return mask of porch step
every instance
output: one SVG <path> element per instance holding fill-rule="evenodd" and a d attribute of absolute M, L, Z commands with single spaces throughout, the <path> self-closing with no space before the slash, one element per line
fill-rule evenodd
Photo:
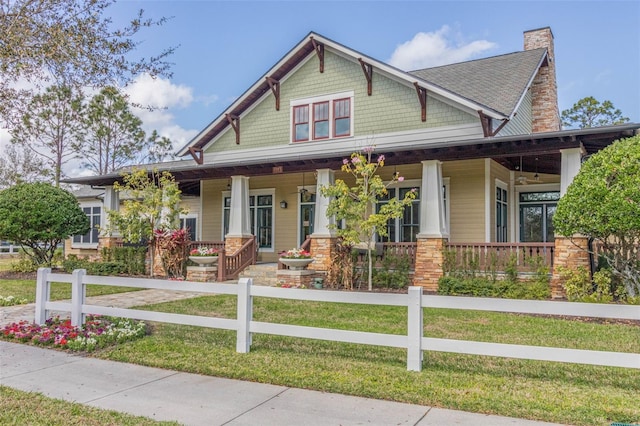
<path fill-rule="evenodd" d="M 239 274 L 239 278 L 252 278 L 255 285 L 276 286 L 278 282 L 276 275 L 277 267 L 277 263 L 258 263 L 260 264 L 251 265 Z"/>

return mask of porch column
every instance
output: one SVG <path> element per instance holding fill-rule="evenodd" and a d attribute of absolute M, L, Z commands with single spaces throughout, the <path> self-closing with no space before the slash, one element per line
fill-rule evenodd
<path fill-rule="evenodd" d="M 444 213 L 444 205 L 442 171 L 441 162 L 437 160 L 422 161 L 422 179 L 420 199 L 420 231 L 417 237 L 416 261 L 413 285 L 424 287 L 428 291 L 437 291 L 438 285 L 438 280 L 442 275 L 443 251 L 449 236 Z"/>
<path fill-rule="evenodd" d="M 590 271 L 590 263 L 588 249 L 588 239 L 580 235 L 574 235 L 573 238 L 569 238 L 561 236 L 556 236 L 555 241 L 553 271 L 551 283 L 551 292 L 553 298 L 564 298 L 565 294 L 562 281 L 557 271 L 558 266 L 574 270 L 581 266 Z M 579 171 L 581 166 L 581 159 L 583 152 L 582 148 L 561 149 L 561 178 L 560 193 L 561 197 L 565 195 L 569 186 Z"/>
<path fill-rule="evenodd" d="M 231 176 L 231 200 L 229 220 L 229 230 L 225 240 L 225 253 L 230 254 L 235 253 L 245 242 L 254 237 L 251 233 L 250 222 L 249 185 L 249 177 L 243 176 Z"/>
<path fill-rule="evenodd" d="M 98 242 L 98 246 L 97 248 L 99 258 L 101 255 L 101 249 L 104 247 L 114 247 L 121 237 L 119 230 L 114 230 L 110 234 L 106 232 L 106 228 L 110 225 L 108 211 L 119 211 L 119 206 L 120 202 L 119 198 L 119 194 L 111 185 L 105 187 L 105 190 L 100 220 L 101 226 Z"/>
<path fill-rule="evenodd" d="M 573 148 L 569 149 L 561 149 L 561 174 L 560 197 L 567 193 L 567 189 L 579 171 L 581 166 L 582 148 Z"/>
<path fill-rule="evenodd" d="M 328 271 L 330 267 L 336 239 L 335 222 L 335 217 L 327 217 L 327 210 L 331 199 L 322 195 L 321 190 L 322 186 L 329 186 L 334 184 L 335 180 L 335 172 L 330 169 L 319 169 L 317 172 L 316 196 L 314 222 L 314 231 L 311 236 L 311 244 L 310 251 L 315 259 L 308 269 L 314 269 L 318 271 Z"/>

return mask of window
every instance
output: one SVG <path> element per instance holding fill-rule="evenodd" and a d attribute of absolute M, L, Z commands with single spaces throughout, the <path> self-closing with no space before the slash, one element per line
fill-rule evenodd
<path fill-rule="evenodd" d="M 552 219 L 555 212 L 560 195 L 559 191 L 547 191 L 545 192 L 534 192 L 520 193 L 519 197 L 520 205 L 520 242 L 553 242 L 555 238 Z"/>
<path fill-rule="evenodd" d="M 508 242 L 508 230 L 507 226 L 508 220 L 508 205 L 507 190 L 500 186 L 496 186 L 496 242 Z"/>
<path fill-rule="evenodd" d="M 384 237 L 380 236 L 376 237 L 378 242 L 415 242 L 420 226 L 420 190 L 416 187 L 416 197 L 412 202 L 410 206 L 406 206 L 401 217 L 396 219 L 390 219 L 387 223 L 387 236 Z M 413 187 L 404 187 L 402 188 L 389 188 L 387 195 L 384 199 L 379 200 L 375 210 L 380 211 L 381 206 L 387 203 L 389 199 L 395 198 L 397 193 L 402 200 L 407 192 L 411 191 Z"/>
<path fill-rule="evenodd" d="M 274 224 L 273 215 L 273 194 L 255 193 L 252 192 L 249 197 L 250 207 L 251 234 L 257 237 L 258 245 L 260 249 L 265 249 L 269 250 L 274 248 L 273 241 Z M 223 238 L 229 233 L 229 227 L 231 200 L 231 196 L 225 196 L 223 200 Z"/>
<path fill-rule="evenodd" d="M 309 139 L 309 109 L 308 105 L 294 107 L 294 141 L 305 141 Z"/>
<path fill-rule="evenodd" d="M 191 241 L 197 241 L 197 216 L 191 214 L 189 215 L 181 215 L 179 222 L 181 229 L 186 229 L 189 235 Z"/>
<path fill-rule="evenodd" d="M 292 142 L 298 142 L 351 136 L 353 131 L 352 119 L 353 113 L 353 92 L 344 92 L 337 94 L 297 100 L 291 102 L 292 114 Z"/>
<path fill-rule="evenodd" d="M 97 245 L 99 237 L 99 228 L 101 224 L 101 206 L 87 206 L 82 208 L 83 211 L 87 216 L 89 220 L 90 228 L 86 234 L 82 235 L 74 235 L 72 241 L 73 245 Z"/>

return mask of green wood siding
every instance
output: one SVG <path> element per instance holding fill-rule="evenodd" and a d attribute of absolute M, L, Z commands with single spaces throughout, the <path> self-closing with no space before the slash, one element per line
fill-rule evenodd
<path fill-rule="evenodd" d="M 368 97 L 366 80 L 359 63 L 348 60 L 327 50 L 325 54 L 325 66 L 324 73 L 319 73 L 318 60 L 314 55 L 280 85 L 281 96 L 280 111 L 276 111 L 272 93 L 240 119 L 240 144 L 236 145 L 234 131 L 230 128 L 205 152 L 217 152 L 285 145 L 290 143 L 291 114 L 290 101 L 300 99 L 348 91 L 354 91 L 354 115 L 353 119 L 355 136 L 366 136 L 417 129 L 471 123 L 476 122 L 478 118 L 427 95 L 427 121 L 422 123 L 420 106 L 415 89 L 373 72 L 373 95 Z M 330 141 L 304 143 L 332 143 Z"/>
<path fill-rule="evenodd" d="M 529 89 L 518 109 L 515 117 L 500 131 L 498 135 L 501 136 L 523 134 L 528 134 L 532 133 L 532 107 L 531 92 Z"/>

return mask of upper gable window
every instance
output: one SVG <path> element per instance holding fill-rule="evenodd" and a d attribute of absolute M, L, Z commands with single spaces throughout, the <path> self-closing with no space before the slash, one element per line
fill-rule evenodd
<path fill-rule="evenodd" d="M 353 136 L 353 92 L 344 92 L 336 94 L 302 99 L 291 101 L 292 121 L 292 142 L 300 142 Z"/>

